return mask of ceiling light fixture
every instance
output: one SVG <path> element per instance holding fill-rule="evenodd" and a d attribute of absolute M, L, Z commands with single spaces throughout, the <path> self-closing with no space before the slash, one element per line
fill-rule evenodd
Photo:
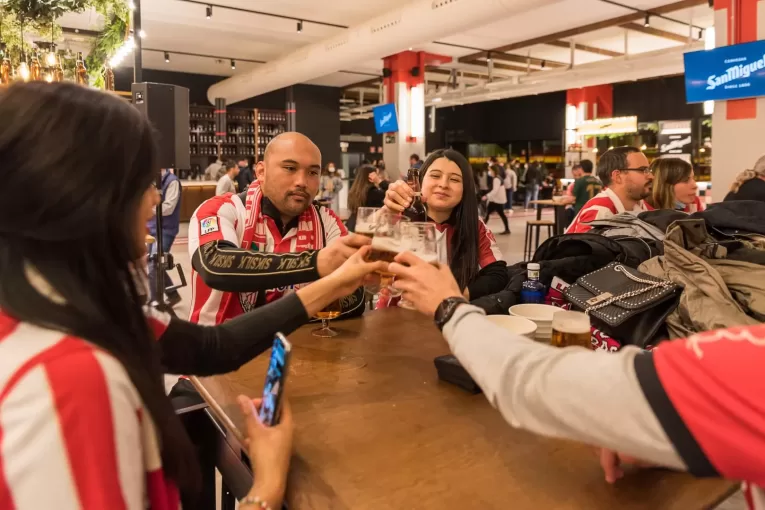
<path fill-rule="evenodd" d="M 211 19 L 213 13 L 213 9 L 212 5 L 208 5 L 206 8 L 206 17 L 207 19 Z"/>
<path fill-rule="evenodd" d="M 170 62 L 170 56 L 169 52 L 165 51 L 164 54 L 165 62 L 168 63 Z"/>
<path fill-rule="evenodd" d="M 646 13 L 644 24 L 644 27 L 648 28 L 649 26 L 650 28 L 650 14 Z"/>
<path fill-rule="evenodd" d="M 491 54 L 489 51 L 487 54 L 487 63 L 492 63 L 492 59 Z"/>
<path fill-rule="evenodd" d="M 303 21 L 301 20 L 300 19 L 297 23 L 297 31 L 298 33 L 302 33 L 303 27 Z"/>
<path fill-rule="evenodd" d="M 233 59 L 232 58 L 230 62 L 231 66 L 231 69 L 234 70 L 236 69 L 236 61 Z"/>

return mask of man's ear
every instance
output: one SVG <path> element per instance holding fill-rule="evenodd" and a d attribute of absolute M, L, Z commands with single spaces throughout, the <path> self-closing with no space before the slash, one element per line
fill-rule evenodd
<path fill-rule="evenodd" d="M 265 171 L 265 165 L 264 161 L 259 161 L 255 167 L 255 171 L 256 177 L 261 183 L 264 179 Z"/>

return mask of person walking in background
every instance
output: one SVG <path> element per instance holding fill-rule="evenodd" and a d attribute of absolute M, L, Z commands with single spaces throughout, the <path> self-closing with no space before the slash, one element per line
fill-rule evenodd
<path fill-rule="evenodd" d="M 179 232 L 180 219 L 181 185 L 179 180 L 170 169 L 161 169 L 161 184 L 160 195 L 162 214 L 162 237 L 161 241 L 163 253 L 169 253 L 175 239 Z M 156 288 L 156 265 L 151 261 L 148 266 L 148 273 L 150 285 L 150 301 L 157 301 Z M 171 307 L 180 302 L 181 298 L 177 290 L 166 292 L 168 303 Z M 157 215 L 148 222 L 149 233 L 156 238 L 157 234 Z M 169 273 L 165 270 L 164 277 L 165 287 L 174 286 Z M 156 256 L 157 250 L 157 242 L 151 245 L 150 255 Z"/>
<path fill-rule="evenodd" d="M 340 208 L 339 203 L 339 193 L 343 186 L 342 180 L 338 174 L 334 163 L 330 162 L 322 169 L 322 174 L 320 188 L 320 200 L 330 203 L 330 207 L 333 211 L 338 212 Z"/>
<path fill-rule="evenodd" d="M 514 192 L 517 188 L 518 182 L 518 176 L 512 164 L 509 164 L 505 170 L 504 185 L 506 193 L 506 202 L 504 206 L 505 213 L 509 215 L 512 213 L 513 201 L 513 196 Z"/>
<path fill-rule="evenodd" d="M 697 188 L 692 165 L 683 159 L 677 158 L 662 158 L 654 160 L 650 167 L 653 176 L 652 193 L 644 201 L 647 210 L 665 209 L 672 210 L 677 210 L 689 213 L 702 211 L 706 208 L 697 195 Z"/>
<path fill-rule="evenodd" d="M 410 168 L 414 168 L 418 169 L 422 166 L 422 162 L 418 154 L 415 153 L 410 156 L 409 160 L 410 164 Z"/>
<path fill-rule="evenodd" d="M 504 178 L 504 172 L 499 165 L 493 165 L 488 171 L 492 184 L 492 188 L 486 196 L 487 204 L 486 211 L 483 222 L 488 224 L 489 217 L 493 211 L 499 216 L 504 226 L 504 230 L 500 235 L 507 235 L 511 233 L 507 219 L 504 213 L 504 207 L 507 197 L 505 188 L 503 184 Z"/>
<path fill-rule="evenodd" d="M 237 192 L 235 184 L 235 180 L 239 173 L 239 166 L 232 160 L 228 160 L 225 165 L 225 173 L 218 181 L 216 188 L 216 197 L 228 193 L 235 193 Z"/>
<path fill-rule="evenodd" d="M 765 201 L 765 155 L 756 162 L 753 170 L 746 170 L 738 174 L 736 178 L 724 200 L 724 201 L 739 200 L 748 200 Z"/>
<path fill-rule="evenodd" d="M 529 209 L 530 202 L 538 200 L 539 190 L 541 183 L 544 178 L 539 163 L 531 163 L 528 167 L 524 175 L 525 187 L 525 199 L 524 206 L 525 210 Z M 534 205 L 534 209 L 536 209 L 536 205 Z"/>
<path fill-rule="evenodd" d="M 205 180 L 212 181 L 218 181 L 222 177 L 225 172 L 225 167 L 222 161 L 218 158 L 216 161 L 207 166 L 204 172 L 204 176 Z"/>
<path fill-rule="evenodd" d="M 236 180 L 238 187 L 239 192 L 243 192 L 246 191 L 250 184 L 254 181 L 254 177 L 251 169 L 249 166 L 249 161 L 245 158 L 243 158 L 238 161 L 239 171 Z"/>
<path fill-rule="evenodd" d="M 378 168 L 370 165 L 362 165 L 356 170 L 354 182 L 349 191 L 348 196 L 348 207 L 350 212 L 350 216 L 346 222 L 346 226 L 350 232 L 355 232 L 355 228 L 358 208 L 363 207 L 368 207 L 381 208 L 384 204 L 385 194 L 388 184 L 383 178 Z"/>

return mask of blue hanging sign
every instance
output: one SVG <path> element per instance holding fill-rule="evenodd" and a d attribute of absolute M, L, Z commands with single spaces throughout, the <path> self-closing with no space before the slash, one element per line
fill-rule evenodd
<path fill-rule="evenodd" d="M 374 108 L 373 111 L 376 130 L 378 134 L 398 132 L 399 129 L 396 110 L 394 103 L 388 103 Z"/>
<path fill-rule="evenodd" d="M 755 42 L 721 47 L 716 49 L 685 53 L 684 58 L 687 103 L 695 103 L 711 100 L 724 100 L 765 96 L 765 39 Z"/>

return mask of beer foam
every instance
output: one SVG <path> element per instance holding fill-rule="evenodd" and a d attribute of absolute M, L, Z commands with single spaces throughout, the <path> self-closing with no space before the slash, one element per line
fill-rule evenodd
<path fill-rule="evenodd" d="M 438 254 L 434 253 L 427 253 L 415 252 L 413 253 L 419 257 L 419 258 L 428 263 L 435 264 L 439 262 Z"/>
<path fill-rule="evenodd" d="M 371 245 L 373 249 L 383 251 L 388 251 L 396 253 L 406 251 L 406 248 L 401 241 L 388 237 L 374 236 Z"/>
<path fill-rule="evenodd" d="M 554 329 L 562 333 L 575 334 L 588 334 L 591 332 L 589 321 L 574 319 L 558 319 L 553 321 L 553 329 Z"/>
<path fill-rule="evenodd" d="M 370 222 L 366 222 L 368 223 L 357 223 L 356 226 L 356 232 L 359 233 L 363 232 L 370 233 L 374 233 L 375 229 L 375 224 Z"/>

